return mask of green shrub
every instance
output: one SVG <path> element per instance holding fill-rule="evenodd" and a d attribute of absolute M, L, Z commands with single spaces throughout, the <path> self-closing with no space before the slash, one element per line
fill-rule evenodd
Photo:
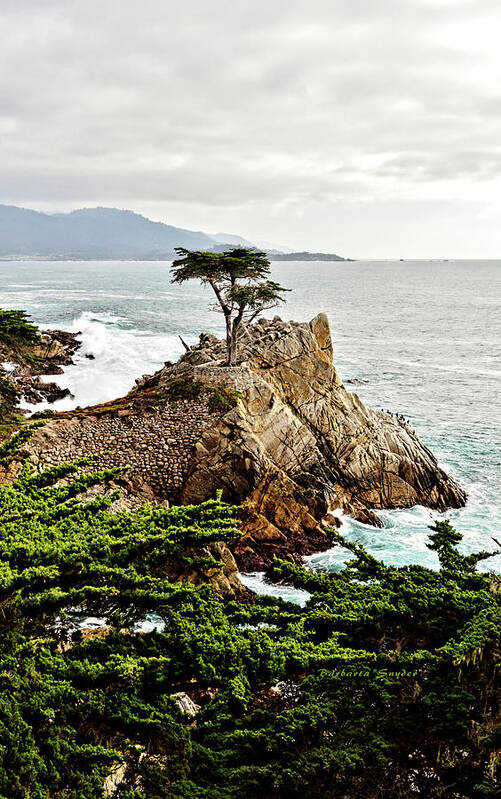
<path fill-rule="evenodd" d="M 201 382 L 188 377 L 174 379 L 168 384 L 166 392 L 170 400 L 185 400 L 194 401 L 205 398 L 211 411 L 215 412 L 224 413 L 228 411 L 235 406 L 240 396 L 239 392 L 226 387 L 216 387 L 206 386 Z"/>
<path fill-rule="evenodd" d="M 29 318 L 25 312 L 21 310 L 4 310 L 0 309 L 0 341 L 4 341 L 8 343 L 15 341 L 21 343 L 37 343 L 39 340 L 39 332 L 38 327 L 29 322 Z"/>
<path fill-rule="evenodd" d="M 228 411 L 237 404 L 237 402 L 241 394 L 234 390 L 224 387 L 218 389 L 214 388 L 208 388 L 208 406 L 212 411 L 224 413 Z"/>
<path fill-rule="evenodd" d="M 17 403 L 20 398 L 21 392 L 12 382 L 7 379 L 0 377 L 0 399 L 2 402 L 13 406 Z"/>
<path fill-rule="evenodd" d="M 0 796 L 12 799 L 102 799 L 104 780 L 114 764 L 127 763 L 126 782 L 118 795 L 129 798 L 288 799 L 292 797 L 456 797 L 495 796 L 499 745 L 499 640 L 501 625 L 500 579 L 476 571 L 477 562 L 488 555 L 462 556 L 456 549 L 460 537 L 445 521 L 434 526 L 431 543 L 442 563 L 438 572 L 420 566 L 390 567 L 340 537 L 353 553 L 353 560 L 338 574 L 313 573 L 286 561 L 274 563 L 269 579 L 290 582 L 312 594 L 304 608 L 267 596 L 250 603 L 222 599 L 207 584 L 197 588 L 170 581 L 168 575 L 173 564 L 205 562 L 207 543 L 232 540 L 237 534 L 233 509 L 215 499 L 197 506 L 165 507 L 146 505 L 130 513 L 111 513 L 112 494 L 85 500 L 85 491 L 116 478 L 117 470 L 82 475 L 77 464 L 56 467 L 39 474 L 26 464 L 16 483 L 0 488 L 0 679 L 4 695 L 0 708 Z M 91 636 L 72 631 L 76 615 L 105 617 L 108 634 Z M 164 620 L 164 630 L 138 635 L 134 626 L 152 611 Z M 182 712 L 174 695 L 185 691 L 200 706 L 195 718 Z M 12 456 L 28 434 L 24 430 L 0 452 L 4 459 Z"/>
<path fill-rule="evenodd" d="M 204 387 L 200 382 L 188 377 L 183 378 L 178 378 L 171 380 L 166 389 L 167 396 L 173 400 L 191 400 L 191 401 L 199 399 L 204 394 Z"/>

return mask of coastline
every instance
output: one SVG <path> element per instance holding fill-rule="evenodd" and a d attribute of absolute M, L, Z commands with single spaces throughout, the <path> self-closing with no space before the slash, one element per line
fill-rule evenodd
<path fill-rule="evenodd" d="M 31 418 L 27 416 L 30 407 L 34 410 L 42 403 L 52 404 L 67 397 L 72 397 L 70 390 L 66 387 L 62 387 L 52 380 L 43 378 L 64 374 L 64 367 L 74 364 L 74 356 L 82 345 L 77 335 L 67 331 L 47 329 L 39 332 L 38 340 L 29 341 L 12 337 L 0 338 L 0 430 L 4 432 L 13 426 Z"/>
<path fill-rule="evenodd" d="M 247 571 L 269 566 L 275 555 L 291 557 L 300 563 L 303 556 L 329 549 L 334 539 L 330 530 L 338 525 L 338 516 L 343 513 L 376 527 L 382 525 L 374 511 L 383 508 L 407 508 L 420 503 L 440 511 L 465 504 L 464 493 L 440 468 L 434 456 L 402 420 L 364 406 L 358 396 L 346 390 L 332 363 L 332 345 L 327 317 L 322 313 L 308 323 L 285 323 L 278 319 L 261 321 L 248 328 L 242 346 L 243 365 L 228 369 L 219 366 L 224 344 L 211 335 L 201 334 L 200 342 L 174 364 L 169 363 L 153 375 L 136 379 L 137 387 L 125 396 L 97 406 L 54 413 L 26 447 L 38 470 L 74 461 L 95 452 L 94 468 L 127 467 L 126 494 L 183 504 L 204 502 L 222 491 L 223 500 L 239 506 L 243 536 L 233 550 L 239 567 Z"/>
<path fill-rule="evenodd" d="M 495 298 L 499 271 L 498 264 L 445 264 L 417 263 L 409 273 L 401 264 L 357 262 L 351 274 L 340 264 L 314 264 L 305 271 L 302 264 L 276 264 L 277 279 L 290 281 L 294 291 L 288 298 L 285 315 L 304 319 L 321 307 L 328 307 L 335 340 L 335 361 L 345 382 L 368 406 L 387 408 L 404 414 L 429 448 L 438 455 L 442 466 L 466 487 L 469 499 L 465 508 L 444 514 L 464 535 L 463 550 L 488 549 L 501 527 L 499 472 L 496 466 L 496 447 L 500 425 L 496 421 L 497 404 Z M 117 264 L 117 269 L 88 264 L 41 265 L 41 272 L 28 264 L 1 265 L 0 306 L 26 307 L 42 326 L 83 330 L 83 343 L 76 361 L 56 382 L 69 386 L 76 399 L 54 404 L 54 410 L 94 404 L 127 394 L 135 376 L 159 369 L 165 359 L 175 361 L 182 351 L 177 332 L 190 344 L 195 343 L 201 328 L 219 333 L 219 318 L 206 310 L 207 297 L 200 291 L 181 292 L 170 285 L 164 264 Z M 437 557 L 425 547 L 428 527 L 439 515 L 419 506 L 409 510 L 376 511 L 384 527 L 377 529 L 346 518 L 343 532 L 386 562 L 397 566 L 417 562 L 435 569 Z M 328 552 L 315 563 L 315 568 L 337 569 L 336 562 Z M 501 570 L 501 557 L 478 568 Z M 410 317 L 406 312 L 410 294 L 417 313 Z M 84 353 L 96 354 L 95 361 L 84 358 Z M 465 317 L 471 319 L 468 331 L 463 328 Z M 390 283 L 393 288 L 389 296 L 383 287 Z M 112 286 L 120 269 L 120 285 Z"/>

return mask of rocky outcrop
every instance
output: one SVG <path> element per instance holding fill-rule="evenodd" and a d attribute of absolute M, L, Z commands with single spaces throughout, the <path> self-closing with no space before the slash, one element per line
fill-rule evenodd
<path fill-rule="evenodd" d="M 174 365 L 168 364 L 152 377 L 144 376 L 130 394 L 115 403 L 58 415 L 35 434 L 29 448 L 34 462 L 41 467 L 92 452 L 100 453 L 97 466 L 130 465 L 128 491 L 150 492 L 155 498 L 190 503 L 203 501 L 221 490 L 225 499 L 239 504 L 244 535 L 234 549 L 240 568 L 258 568 L 267 565 L 274 554 L 304 554 L 330 546 L 332 526 L 341 511 L 365 522 L 379 525 L 376 509 L 409 507 L 419 503 L 438 510 L 464 505 L 465 494 L 439 466 L 435 457 L 401 418 L 368 408 L 357 395 L 346 390 L 333 364 L 333 349 L 327 317 L 322 313 L 308 323 L 261 320 L 248 328 L 240 344 L 240 365 L 224 368 L 224 343 L 209 335 L 202 335 L 199 343 Z"/>
<path fill-rule="evenodd" d="M 64 365 L 69 365 L 73 363 L 73 356 L 78 348 L 81 346 L 81 342 L 77 339 L 78 334 L 74 334 L 67 331 L 55 330 L 45 330 L 40 335 L 40 343 L 33 348 L 33 355 L 41 360 L 43 364 L 45 374 L 59 374 L 63 371 L 50 371 L 56 367 L 59 368 Z"/>
<path fill-rule="evenodd" d="M 64 373 L 62 367 L 73 363 L 73 357 L 77 349 L 81 346 L 81 342 L 77 339 L 77 334 L 56 330 L 47 330 L 40 333 L 39 343 L 20 344 L 10 341 L 0 341 L 0 377 L 12 386 L 13 390 L 25 401 L 32 404 L 36 404 L 45 400 L 50 403 L 70 395 L 69 389 L 61 387 L 54 382 L 47 382 L 41 379 L 39 375 L 55 375 Z"/>
<path fill-rule="evenodd" d="M 408 507 L 420 504 L 439 510 L 464 505 L 465 494 L 440 468 L 435 457 L 403 420 L 369 408 L 356 395 L 346 390 L 333 364 L 333 349 L 327 316 L 321 313 L 308 324 L 261 320 L 249 329 L 241 345 L 241 379 L 248 384 L 241 402 L 214 427 L 207 429 L 199 441 L 181 494 L 183 501 L 199 501 L 221 487 L 227 499 L 245 503 L 244 515 L 246 535 L 236 550 L 247 566 L 257 567 L 269 562 L 268 552 L 293 551 L 304 552 L 327 544 L 328 534 L 321 522 L 325 515 L 337 509 L 367 523 L 379 524 L 375 509 Z M 213 365 L 224 357 L 223 343 L 205 335 L 198 347 L 184 357 L 175 369 L 193 368 L 202 379 L 205 368 L 213 376 Z"/>
<path fill-rule="evenodd" d="M 196 586 L 206 584 L 210 584 L 216 592 L 223 596 L 238 597 L 242 600 L 252 595 L 242 584 L 238 575 L 238 568 L 234 556 L 226 543 L 222 542 L 216 542 L 204 547 L 200 547 L 186 554 L 208 559 L 215 561 L 213 565 L 200 566 L 200 565 L 193 566 L 191 570 L 187 571 L 185 566 L 179 567 L 174 561 L 167 570 L 169 578 L 173 581 Z"/>

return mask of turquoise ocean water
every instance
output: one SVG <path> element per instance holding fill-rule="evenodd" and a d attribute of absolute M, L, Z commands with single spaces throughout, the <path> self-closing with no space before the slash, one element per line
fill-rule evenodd
<path fill-rule="evenodd" d="M 304 322 L 323 310 L 329 315 L 334 343 L 336 367 L 348 386 L 368 404 L 403 414 L 445 467 L 469 493 L 467 507 L 444 514 L 464 535 L 463 548 L 468 550 L 496 548 L 491 536 L 501 537 L 501 261 L 403 262 L 355 262 L 351 263 L 285 262 L 273 264 L 273 277 L 292 289 L 279 315 Z M 173 286 L 169 281 L 168 264 L 151 262 L 5 262 L 0 264 L 0 308 L 25 308 L 42 327 L 58 327 L 82 332 L 83 352 L 58 380 L 71 388 L 76 399 L 62 401 L 61 408 L 107 400 L 126 393 L 140 374 L 150 373 L 182 352 L 178 335 L 193 343 L 202 330 L 222 334 L 222 317 L 208 309 L 210 293 L 198 285 Z M 436 556 L 426 548 L 427 527 L 437 515 L 419 506 L 410 510 L 380 512 L 385 527 L 377 530 L 345 518 L 344 533 L 387 562 L 398 564 L 417 562 L 436 566 Z M 313 568 L 340 569 L 347 553 L 338 547 L 307 559 Z M 501 572 L 501 555 L 483 565 Z M 250 575 L 247 584 L 263 590 L 261 577 Z M 82 357 L 92 352 L 94 361 Z"/>

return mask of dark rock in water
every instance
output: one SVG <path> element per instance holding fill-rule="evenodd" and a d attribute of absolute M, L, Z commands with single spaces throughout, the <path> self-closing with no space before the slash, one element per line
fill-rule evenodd
<path fill-rule="evenodd" d="M 145 376 L 125 398 L 93 408 L 59 414 L 34 436 L 29 446 L 39 466 L 67 461 L 96 451 L 113 453 L 100 456 L 93 468 L 130 464 L 129 479 L 148 487 L 157 500 L 191 503 L 203 501 L 222 489 L 224 499 L 239 504 L 244 535 L 233 548 L 241 569 L 261 568 L 269 564 L 275 554 L 298 556 L 330 547 L 332 536 L 329 514 L 347 513 L 367 524 L 382 525 L 375 511 L 384 508 L 402 508 L 420 504 L 439 510 L 464 505 L 465 493 L 439 466 L 436 459 L 401 418 L 368 408 L 359 398 L 344 387 L 333 364 L 333 352 L 328 319 L 323 313 L 308 323 L 261 320 L 250 327 L 241 340 L 240 365 L 228 369 L 224 364 L 224 343 L 208 333 L 174 365 L 166 365 L 153 376 Z"/>
<path fill-rule="evenodd" d="M 1 375 L 12 386 L 12 390 L 30 404 L 35 404 L 45 401 L 52 402 L 71 395 L 69 389 L 60 387 L 55 383 L 47 383 L 40 379 L 40 375 L 58 375 L 63 373 L 63 366 L 72 364 L 74 354 L 81 345 L 76 334 L 55 330 L 48 330 L 40 333 L 39 342 L 0 341 L 0 362 L 8 362 L 8 369 L 0 368 Z M 0 423 L 8 415 L 0 411 Z M 17 405 L 12 403 L 9 411 L 13 413 Z M 3 399 L 0 395 L 0 407 Z"/>
<path fill-rule="evenodd" d="M 337 516 L 331 513 L 327 513 L 321 521 L 323 525 L 329 527 L 334 528 L 338 528 L 342 527 L 342 520 Z"/>
<path fill-rule="evenodd" d="M 44 401 L 51 403 L 69 396 L 74 397 L 68 388 L 62 388 L 54 382 L 43 382 L 36 378 L 30 379 L 19 379 L 18 385 L 25 401 L 31 404 L 37 404 Z"/>
<path fill-rule="evenodd" d="M 46 375 L 59 375 L 64 373 L 64 371 L 62 367 L 57 365 L 53 363 L 49 363 L 44 373 Z"/>
<path fill-rule="evenodd" d="M 87 353 L 89 354 L 85 354 L 85 358 L 89 359 L 90 360 L 94 360 L 95 358 L 95 356 L 91 353 Z"/>
<path fill-rule="evenodd" d="M 53 382 L 44 384 L 44 399 L 50 403 L 55 402 L 62 399 L 67 397 L 74 398 L 74 396 L 69 389 L 64 387 L 62 388 Z"/>

